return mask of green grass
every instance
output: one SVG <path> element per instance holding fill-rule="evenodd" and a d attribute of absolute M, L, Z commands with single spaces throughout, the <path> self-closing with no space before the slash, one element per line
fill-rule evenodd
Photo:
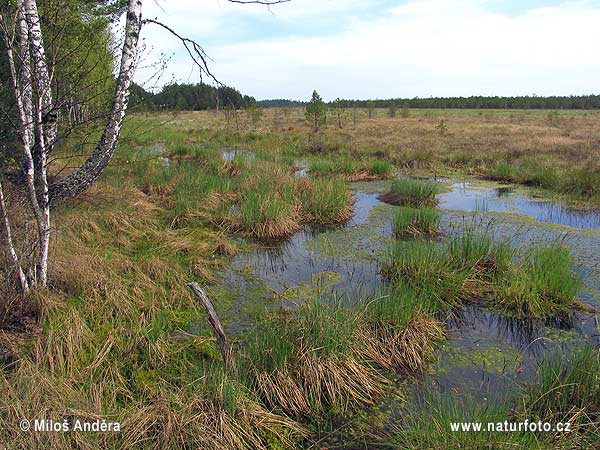
<path fill-rule="evenodd" d="M 513 163 L 501 161 L 491 169 L 485 171 L 485 178 L 501 181 L 519 183 L 549 190 L 558 193 L 581 199 L 590 199 L 598 196 L 600 183 L 600 173 L 586 169 L 559 168 L 550 166 L 539 158 L 532 157 Z"/>
<path fill-rule="evenodd" d="M 435 197 L 439 191 L 437 183 L 425 180 L 418 180 L 410 178 L 400 178 L 393 180 L 389 193 L 383 195 L 385 201 L 385 196 L 389 197 L 390 203 L 402 205 L 422 206 L 435 204 L 436 200 Z"/>
<path fill-rule="evenodd" d="M 561 183 L 562 181 L 560 172 L 555 167 L 549 166 L 545 163 L 540 161 L 536 158 L 530 158 L 520 163 L 519 178 L 522 183 L 529 185 L 555 191 L 560 191 Z"/>
<path fill-rule="evenodd" d="M 585 344 L 570 350 L 565 354 L 557 352 L 544 359 L 540 365 L 538 377 L 535 383 L 528 384 L 525 389 L 526 402 L 524 401 L 525 410 L 522 414 L 533 420 L 540 420 L 552 423 L 563 422 L 571 422 L 573 430 L 580 428 L 582 432 L 589 432 L 595 437 L 596 442 L 600 442 L 600 426 L 598 422 L 600 418 L 600 351 L 589 344 Z"/>
<path fill-rule="evenodd" d="M 393 247 L 388 260 L 382 265 L 382 273 L 396 285 L 406 284 L 419 293 L 429 293 L 436 301 L 440 308 L 461 304 L 465 297 L 463 286 L 469 275 L 469 271 L 450 267 L 444 254 L 444 249 L 429 241 L 416 240 L 403 242 L 399 240 Z"/>
<path fill-rule="evenodd" d="M 569 446 L 552 446 L 552 440 L 548 433 L 508 432 L 487 431 L 487 424 L 503 422 L 509 419 L 509 406 L 503 402 L 479 402 L 467 397 L 456 397 L 448 395 L 426 393 L 421 405 L 409 413 L 402 422 L 398 421 L 392 428 L 388 436 L 380 445 L 384 448 L 398 448 L 416 450 L 434 449 L 439 450 L 449 450 L 462 449 L 467 450 L 512 449 L 527 450 L 534 449 L 545 450 L 549 448 L 564 449 L 573 448 Z M 478 432 L 470 431 L 452 431 L 450 423 L 481 422 L 483 431 Z"/>
<path fill-rule="evenodd" d="M 370 171 L 375 174 L 383 178 L 388 178 L 392 173 L 392 166 L 390 162 L 386 160 L 378 160 L 371 163 L 370 167 Z"/>
<path fill-rule="evenodd" d="M 430 288 L 441 304 L 453 305 L 472 300 L 485 300 L 492 306 L 506 314 L 519 317 L 548 317 L 554 314 L 563 314 L 572 308 L 578 292 L 583 286 L 582 279 L 573 269 L 573 263 L 568 248 L 558 243 L 535 244 L 517 259 L 514 248 L 505 241 L 494 242 L 487 234 L 471 230 L 451 238 L 441 245 L 426 241 L 396 242 L 387 261 L 382 265 L 382 273 L 393 282 L 407 283 L 419 292 Z"/>
<path fill-rule="evenodd" d="M 176 182 L 172 195 L 173 203 L 173 207 L 172 211 L 176 215 L 198 210 L 205 204 L 207 195 L 213 192 L 226 192 L 231 190 L 233 185 L 232 181 L 228 178 L 221 175 L 200 170 L 196 165 L 186 162 L 175 165 L 173 178 Z"/>
<path fill-rule="evenodd" d="M 307 221 L 322 224 L 340 223 L 350 219 L 352 212 L 352 198 L 348 191 L 346 184 L 341 178 L 319 178 L 311 180 L 309 184 L 301 188 L 299 194 L 300 203 Z"/>
<path fill-rule="evenodd" d="M 494 168 L 488 175 L 487 177 L 494 180 L 503 181 L 515 181 L 518 171 L 514 165 L 510 163 L 501 161 Z"/>
<path fill-rule="evenodd" d="M 598 197 L 600 193 L 600 172 L 594 172 L 584 169 L 574 169 L 567 172 L 567 174 L 562 177 L 563 180 L 561 190 L 567 194 L 585 198 L 589 198 Z"/>
<path fill-rule="evenodd" d="M 578 292 L 583 286 L 582 278 L 573 270 L 573 261 L 568 248 L 558 242 L 533 245 L 525 255 L 523 262 L 513 269 L 511 275 L 502 282 L 494 303 L 501 309 L 505 309 L 518 316 L 537 317 L 546 317 L 552 314 L 564 312 L 573 304 Z"/>
<path fill-rule="evenodd" d="M 422 208 L 400 207 L 394 217 L 393 226 L 394 234 L 398 237 L 425 235 L 434 235 L 439 231 L 439 227 L 441 216 L 441 211 L 433 208 Z"/>
<path fill-rule="evenodd" d="M 243 187 L 239 195 L 239 227 L 259 239 L 279 239 L 287 236 L 298 230 L 296 202 L 293 183 L 279 182 L 264 176 L 257 176 L 248 181 Z"/>
<path fill-rule="evenodd" d="M 438 306 L 432 293 L 426 290 L 419 292 L 413 287 L 405 283 L 400 282 L 392 289 L 367 303 L 366 312 L 368 320 L 384 326 L 391 326 L 397 330 L 401 330 L 406 328 L 412 318 L 418 313 L 431 314 L 437 312 Z"/>

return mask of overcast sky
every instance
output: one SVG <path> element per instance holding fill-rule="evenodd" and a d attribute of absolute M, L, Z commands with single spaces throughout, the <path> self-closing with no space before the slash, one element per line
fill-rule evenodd
<path fill-rule="evenodd" d="M 487 0 L 295 0 L 268 8 L 260 5 L 237 5 L 224 0 L 157 0 L 145 2 L 144 16 L 158 19 L 201 44 L 212 59 L 211 70 L 220 81 L 258 99 L 279 98 L 308 99 L 315 88 L 327 101 L 336 98 L 372 98 L 488 95 L 562 95 L 600 93 L 600 0 L 563 1 Z M 156 60 L 161 53 L 173 56 L 159 83 L 164 84 L 174 79 L 179 82 L 196 82 L 200 79 L 180 41 L 155 26 L 147 25 L 143 31 L 146 47 L 144 64 Z M 141 66 L 136 76 L 138 83 L 146 80 L 152 70 Z"/>

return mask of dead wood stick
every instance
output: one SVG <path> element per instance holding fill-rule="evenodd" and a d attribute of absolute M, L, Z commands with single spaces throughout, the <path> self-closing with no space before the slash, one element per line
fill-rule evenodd
<path fill-rule="evenodd" d="M 187 284 L 194 294 L 195 298 L 201 302 L 205 309 L 208 316 L 208 320 L 214 332 L 221 353 L 223 358 L 224 365 L 227 370 L 231 370 L 233 367 L 232 355 L 230 346 L 219 318 L 210 300 L 202 288 L 196 283 L 196 282 L 192 282 Z"/>

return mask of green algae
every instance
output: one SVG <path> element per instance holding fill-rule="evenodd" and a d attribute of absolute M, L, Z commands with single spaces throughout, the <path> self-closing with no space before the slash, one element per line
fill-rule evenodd
<path fill-rule="evenodd" d="M 331 291 L 334 285 L 342 280 L 342 276 L 338 272 L 325 271 L 312 274 L 310 281 L 302 283 L 298 286 L 286 289 L 281 296 L 289 300 L 301 300 L 303 301 L 317 298 Z"/>
<path fill-rule="evenodd" d="M 463 347 L 457 346 L 451 342 L 444 342 L 439 345 L 437 352 L 438 358 L 431 368 L 432 373 L 439 375 L 445 375 L 451 367 L 466 368 L 477 367 L 484 371 L 500 375 L 504 375 L 515 372 L 521 364 L 523 360 L 523 355 L 516 349 L 509 347 L 501 347 L 491 342 L 489 344 L 475 343 L 473 347 Z"/>
<path fill-rule="evenodd" d="M 544 332 L 545 338 L 549 340 L 554 343 L 568 343 L 579 342 L 581 341 L 581 337 L 578 333 L 571 329 L 560 329 L 553 327 L 545 327 Z"/>
<path fill-rule="evenodd" d="M 392 238 L 384 234 L 380 228 L 390 223 L 397 207 L 389 205 L 379 204 L 371 208 L 367 222 L 359 226 L 345 228 L 327 231 L 319 234 L 306 243 L 308 250 L 325 257 L 339 258 L 366 263 L 376 260 L 381 257 L 393 242 Z"/>

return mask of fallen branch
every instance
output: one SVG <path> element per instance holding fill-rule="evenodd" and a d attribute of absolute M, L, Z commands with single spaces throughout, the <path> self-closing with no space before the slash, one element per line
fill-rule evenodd
<path fill-rule="evenodd" d="M 223 358 L 224 365 L 227 370 L 233 370 L 233 363 L 231 349 L 219 318 L 210 300 L 202 288 L 195 282 L 192 282 L 187 284 L 194 294 L 195 298 L 201 302 L 205 309 L 208 316 L 209 323 L 213 329 L 219 348 Z"/>

